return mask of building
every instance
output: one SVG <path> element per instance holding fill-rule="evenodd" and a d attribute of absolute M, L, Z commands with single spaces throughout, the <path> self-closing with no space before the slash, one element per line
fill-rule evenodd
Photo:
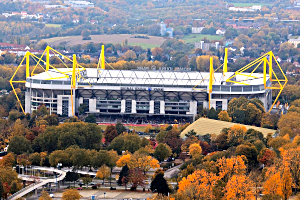
<path fill-rule="evenodd" d="M 296 49 L 300 43 L 300 37 L 296 38 L 298 39 L 290 39 L 287 41 L 295 46 Z"/>
<path fill-rule="evenodd" d="M 242 12 L 252 12 L 261 11 L 261 6 L 259 5 L 254 5 L 251 7 L 231 7 L 227 8 L 231 11 Z"/>
<path fill-rule="evenodd" d="M 166 35 L 171 38 L 173 38 L 173 28 L 166 28 L 166 24 L 163 22 L 157 24 L 160 26 L 160 32 L 161 36 L 166 36 Z"/>
<path fill-rule="evenodd" d="M 227 30 L 222 29 L 219 29 L 216 31 L 216 35 L 225 35 L 226 31 Z"/>
<path fill-rule="evenodd" d="M 192 27 L 192 33 L 195 34 L 200 34 L 204 28 L 205 27 Z"/>
<path fill-rule="evenodd" d="M 69 5 L 74 8 L 85 8 L 94 7 L 94 3 L 89 2 L 85 1 L 65 1 L 65 4 L 68 5 Z"/>
<path fill-rule="evenodd" d="M 198 113 L 198 107 L 208 108 L 209 104 L 208 100 L 209 94 L 208 90 L 209 80 L 209 72 L 147 70 L 143 71 L 131 70 L 102 70 L 98 73 L 96 68 L 88 68 L 81 72 L 84 79 L 78 80 L 76 86 L 71 95 L 70 78 L 62 78 L 60 73 L 53 69 L 27 78 L 26 84 L 25 101 L 25 113 L 31 113 L 43 104 L 49 109 L 50 113 L 55 113 L 61 116 L 72 116 L 73 110 L 77 113 L 80 105 L 85 104 L 87 107 L 87 113 L 92 113 L 101 116 L 130 117 L 146 117 L 175 118 L 179 117 L 193 119 Z M 223 73 L 214 73 L 214 81 L 211 95 L 210 106 L 219 109 L 226 110 L 229 101 L 233 98 L 243 96 L 247 98 L 259 98 L 264 104 L 266 110 L 270 108 L 272 104 L 272 91 L 264 88 L 263 74 L 255 73 L 251 75 L 258 78 L 244 81 L 247 85 L 243 85 L 236 83 L 230 83 L 225 81 L 236 73 L 227 71 L 223 77 Z M 234 81 L 238 82 L 242 81 L 246 78 L 241 75 L 237 75 Z M 68 69 L 61 68 L 60 71 L 69 74 L 70 77 L 72 72 Z M 267 75 L 267 86 L 271 85 Z M 196 85 L 202 80 L 201 85 Z"/>
<path fill-rule="evenodd" d="M 206 43 L 203 41 L 198 42 L 200 43 L 195 43 L 195 49 L 196 49 L 198 48 L 203 50 L 204 51 L 208 51 L 211 49 L 209 48 L 215 47 L 213 48 L 219 49 L 220 47 L 219 42 L 211 43 Z"/>

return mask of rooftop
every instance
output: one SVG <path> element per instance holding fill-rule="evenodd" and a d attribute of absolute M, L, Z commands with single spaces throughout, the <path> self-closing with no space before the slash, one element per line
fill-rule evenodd
<path fill-rule="evenodd" d="M 209 83 L 209 72 L 181 71 L 167 71 L 151 70 L 147 71 L 127 70 L 101 70 L 97 77 L 97 69 L 93 68 L 87 68 L 86 71 L 83 71 L 84 77 L 89 83 L 107 84 L 108 83 L 124 85 L 128 84 L 133 85 L 174 85 L 172 86 L 181 85 L 187 85 L 194 86 L 198 85 L 203 86 L 207 86 Z M 62 74 L 56 70 L 51 69 L 47 72 L 42 72 L 28 79 L 43 80 L 64 81 L 70 81 L 70 78 L 61 78 Z M 224 81 L 234 75 L 234 72 L 227 72 L 223 78 L 223 73 L 217 72 L 219 73 L 214 73 L 214 81 L 213 85 L 224 85 Z M 258 77 L 256 78 L 248 78 L 244 83 L 251 85 L 263 85 L 263 74 L 255 73 L 251 75 Z M 58 70 L 67 74 L 70 75 L 72 74 L 71 70 L 64 68 L 59 68 Z M 236 75 L 236 81 L 238 82 L 244 80 L 246 76 Z M 241 84 L 235 83 L 231 85 L 237 85 L 241 86 Z M 81 80 L 78 82 L 86 82 L 85 80 Z M 53 79 L 58 78 L 55 80 Z"/>

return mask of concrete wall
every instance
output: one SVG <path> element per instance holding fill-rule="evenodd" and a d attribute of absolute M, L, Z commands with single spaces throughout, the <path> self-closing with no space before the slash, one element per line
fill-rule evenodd
<path fill-rule="evenodd" d="M 94 97 L 93 99 L 89 99 L 89 112 L 97 112 L 96 107 L 96 100 Z"/>
<path fill-rule="evenodd" d="M 25 113 L 30 113 L 31 115 L 31 97 L 30 92 L 25 92 Z"/>
<path fill-rule="evenodd" d="M 132 108 L 131 113 L 137 113 L 136 108 L 136 100 L 132 100 Z"/>
<path fill-rule="evenodd" d="M 190 105 L 189 112 L 186 113 L 188 114 L 197 115 L 197 101 L 190 101 Z"/>
<path fill-rule="evenodd" d="M 126 100 L 121 100 L 121 113 L 125 113 L 126 107 Z"/>
<path fill-rule="evenodd" d="M 149 112 L 150 114 L 154 114 L 154 100 L 151 100 L 149 103 Z"/>
<path fill-rule="evenodd" d="M 160 114 L 165 114 L 165 101 L 160 101 Z"/>

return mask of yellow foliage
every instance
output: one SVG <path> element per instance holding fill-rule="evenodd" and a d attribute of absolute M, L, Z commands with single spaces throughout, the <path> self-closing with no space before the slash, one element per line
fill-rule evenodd
<path fill-rule="evenodd" d="M 62 196 L 62 200 L 79 200 L 81 197 L 82 199 L 82 197 L 76 189 L 67 189 L 63 194 Z"/>
<path fill-rule="evenodd" d="M 119 159 L 116 163 L 116 164 L 118 167 L 122 167 L 126 165 L 130 166 L 129 165 L 130 159 L 131 159 L 131 155 L 129 154 L 125 154 L 127 155 L 124 155 L 120 158 Z"/>
<path fill-rule="evenodd" d="M 202 151 L 202 150 L 201 146 L 197 143 L 193 143 L 195 144 L 191 144 L 189 148 L 189 151 L 190 155 L 194 158 L 201 155 Z"/>

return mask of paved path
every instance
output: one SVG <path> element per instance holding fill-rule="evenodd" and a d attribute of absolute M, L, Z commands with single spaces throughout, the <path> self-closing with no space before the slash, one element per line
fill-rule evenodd
<path fill-rule="evenodd" d="M 171 178 L 175 176 L 175 174 L 180 172 L 180 169 L 178 168 L 180 168 L 182 164 L 178 165 L 165 171 L 164 173 L 164 177 L 167 178 Z"/>
<path fill-rule="evenodd" d="M 39 179 L 37 183 L 31 184 L 6 199 L 10 200 L 16 200 L 37 189 L 49 183 L 55 183 L 64 179 L 66 175 L 66 172 L 54 168 L 40 167 L 34 167 L 31 169 L 45 170 L 55 172 L 59 174 L 57 178 L 45 179 Z M 19 179 L 20 178 L 24 180 L 28 180 L 32 181 L 33 179 L 33 178 L 26 176 L 22 177 L 24 176 L 19 175 Z"/>

